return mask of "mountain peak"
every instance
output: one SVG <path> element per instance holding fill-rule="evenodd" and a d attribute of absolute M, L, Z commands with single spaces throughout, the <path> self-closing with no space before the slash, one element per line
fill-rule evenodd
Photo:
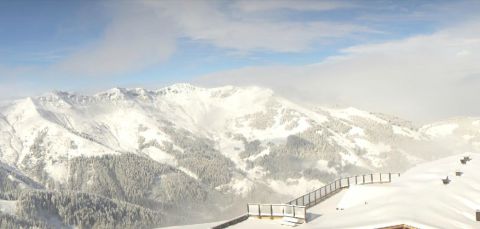
<path fill-rule="evenodd" d="M 129 98 L 131 95 L 129 94 L 131 94 L 129 89 L 119 87 L 115 87 L 108 90 L 95 94 L 94 97 L 102 99 L 116 100 Z"/>
<path fill-rule="evenodd" d="M 156 91 L 157 93 L 162 94 L 170 94 L 187 93 L 199 90 L 204 88 L 197 87 L 187 83 L 178 83 L 160 89 Z"/>

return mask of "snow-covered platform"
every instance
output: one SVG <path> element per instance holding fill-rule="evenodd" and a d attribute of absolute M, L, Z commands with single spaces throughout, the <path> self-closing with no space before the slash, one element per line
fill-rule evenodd
<path fill-rule="evenodd" d="M 476 211 L 480 209 L 480 154 L 468 154 L 473 159 L 463 164 L 459 161 L 466 155 L 462 154 L 445 158 L 435 161 L 421 164 L 409 170 L 399 178 L 395 179 L 390 183 L 365 185 L 352 185 L 313 207 L 309 208 L 307 212 L 307 224 L 298 224 L 295 228 L 329 228 L 380 228 L 398 225 L 407 225 L 418 228 L 480 228 L 480 221 L 476 221 Z M 247 229 L 258 228 L 290 228 L 282 224 L 282 220 L 274 220 L 250 218 L 229 228 Z M 194 225 L 181 228 L 206 228 L 216 225 L 212 224 Z M 443 184 L 442 180 L 448 176 L 451 181 L 447 184 Z"/>
<path fill-rule="evenodd" d="M 351 186 L 325 201 L 313 207 L 308 210 L 308 223 L 296 226 L 301 228 L 378 228 L 404 224 L 420 228 L 480 228 L 480 222 L 476 221 L 475 214 L 477 209 L 480 209 L 480 154 L 470 154 L 472 160 L 463 165 L 460 160 L 465 155 L 458 155 L 449 157 L 432 162 L 421 164 L 411 169 L 399 178 L 388 184 L 376 185 L 363 185 Z M 230 228 L 286 228 L 277 220 L 267 220 L 249 219 L 234 226 Z M 442 181 L 447 175 L 451 181 L 449 184 L 444 185 Z M 455 175 L 457 171 L 463 172 L 460 177 Z"/>

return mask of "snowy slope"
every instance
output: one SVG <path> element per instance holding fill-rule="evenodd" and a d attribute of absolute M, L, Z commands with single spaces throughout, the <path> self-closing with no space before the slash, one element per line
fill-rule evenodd
<path fill-rule="evenodd" d="M 332 177 L 341 174 L 354 174 L 364 170 L 375 171 L 394 166 L 394 170 L 402 170 L 413 164 L 443 155 L 430 147 L 431 140 L 442 138 L 454 129 L 435 124 L 418 129 L 406 121 L 384 115 L 371 113 L 353 108 L 335 109 L 322 107 L 312 108 L 300 106 L 277 96 L 271 90 L 255 87 L 242 88 L 229 86 L 209 89 L 197 87 L 187 84 L 177 84 L 157 90 L 115 88 L 89 96 L 62 92 L 53 92 L 37 97 L 22 99 L 0 108 L 0 148 L 1 160 L 30 174 L 46 173 L 45 179 L 50 179 L 57 183 L 65 183 L 64 172 L 68 169 L 67 160 L 80 156 L 95 156 L 128 152 L 145 155 L 157 161 L 179 167 L 192 177 L 202 176 L 179 164 L 172 150 L 183 152 L 186 146 L 175 140 L 180 132 L 186 131 L 195 138 L 208 139 L 210 145 L 234 163 L 236 172 L 230 183 L 225 183 L 218 189 L 242 195 L 246 195 L 256 181 L 278 190 L 286 187 L 297 187 L 297 195 L 308 188 L 300 183 L 318 182 L 318 186 L 328 179 L 315 181 L 319 174 Z M 462 133 L 463 143 L 478 146 L 477 138 L 480 133 L 467 130 Z M 272 163 L 276 160 L 292 160 L 302 164 L 303 169 L 288 165 L 282 167 Z M 278 171 L 291 171 L 287 175 Z M 472 121 L 471 129 L 476 127 Z"/>
<path fill-rule="evenodd" d="M 0 212 L 13 215 L 14 213 L 15 215 L 17 201 L 1 200 L 0 201 Z"/>
<path fill-rule="evenodd" d="M 405 224 L 422 228 L 480 228 L 480 222 L 475 221 L 475 211 L 480 209 L 480 177 L 477 173 L 480 169 L 480 154 L 471 154 L 473 160 L 464 165 L 458 160 L 464 155 L 458 155 L 445 158 L 432 162 L 422 164 L 409 170 L 399 179 L 388 185 L 377 187 L 362 186 L 353 188 L 348 191 L 338 206 L 345 209 L 337 214 L 329 215 L 312 222 L 308 227 L 321 228 L 369 228 L 400 224 Z M 447 176 L 452 180 L 450 184 L 445 185 L 440 181 Z M 463 176 L 455 176 L 455 171 L 463 171 Z M 365 200 L 368 204 L 364 204 Z"/>
<path fill-rule="evenodd" d="M 130 153 L 178 168 L 178 172 L 193 179 L 207 190 L 213 189 L 231 198 L 247 201 L 275 198 L 271 193 L 288 198 L 302 194 L 339 176 L 354 175 L 371 171 L 400 172 L 417 163 L 468 150 L 473 150 L 480 146 L 479 120 L 468 118 L 461 118 L 419 127 L 396 117 L 349 108 L 305 107 L 278 96 L 271 90 L 257 87 L 235 87 L 203 88 L 185 84 L 177 84 L 156 90 L 115 88 L 92 95 L 82 95 L 65 92 L 53 92 L 10 102 L 0 107 L 0 161 L 8 165 L 48 188 L 54 189 L 68 187 L 72 177 L 78 176 L 72 168 L 71 162 L 79 158 Z M 87 174 L 95 174 L 93 167 Z"/>
<path fill-rule="evenodd" d="M 0 108 L 0 129 L 2 133 L 0 141 L 1 160 L 30 174 L 46 173 L 42 179 L 52 180 L 56 183 L 64 183 L 69 159 L 80 156 L 95 156 L 128 152 L 145 155 L 159 162 L 177 166 L 194 178 L 199 176 L 186 167 L 178 165 L 178 161 L 171 151 L 176 150 L 181 152 L 186 149 L 173 140 L 178 133 L 166 128 L 172 125 L 175 130 L 186 131 L 193 136 L 210 140 L 215 149 L 233 162 L 238 172 L 235 179 L 222 185 L 219 189 L 245 195 L 257 180 L 275 189 L 291 186 L 301 187 L 295 193 L 304 192 L 307 186 L 297 186 L 298 182 L 313 182 L 322 183 L 302 176 L 303 170 L 297 169 L 283 180 L 278 180 L 275 170 L 288 169 L 272 167 L 265 158 L 272 157 L 279 158 L 281 149 L 290 147 L 287 151 L 311 151 L 306 155 L 295 155 L 301 160 L 318 161 L 310 166 L 310 172 L 335 175 L 344 172 L 343 167 L 350 165 L 369 170 L 384 166 L 388 158 L 387 154 L 394 154 L 413 162 L 419 159 L 415 156 L 404 156 L 395 144 L 396 138 L 392 129 L 388 139 L 379 139 L 371 134 L 378 128 L 385 129 L 392 128 L 386 119 L 352 108 L 342 109 L 306 108 L 274 95 L 273 91 L 257 87 L 239 88 L 230 86 L 208 89 L 185 84 L 179 84 L 153 91 L 138 88 L 132 89 L 115 88 L 90 96 L 73 94 L 65 92 L 53 92 L 37 97 L 22 99 Z M 415 135 L 407 135 L 412 131 L 407 127 L 394 126 L 399 139 L 419 138 Z M 333 159 L 335 163 L 328 165 L 324 163 Z M 293 135 L 300 135 L 298 139 L 288 138 Z M 305 148 L 305 143 L 315 147 Z"/>
<path fill-rule="evenodd" d="M 462 150 L 467 151 L 480 151 L 480 118 L 466 117 L 457 117 L 434 123 L 423 126 L 419 131 L 430 138 L 437 140 L 439 142 L 448 142 L 448 144 L 444 144 L 451 150 L 460 151 Z"/>

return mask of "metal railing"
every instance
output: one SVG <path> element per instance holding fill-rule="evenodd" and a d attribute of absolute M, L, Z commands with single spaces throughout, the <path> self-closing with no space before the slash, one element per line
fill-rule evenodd
<path fill-rule="evenodd" d="M 264 217 L 268 217 L 272 218 L 277 217 L 290 217 L 300 219 L 305 223 L 306 217 L 306 206 L 301 206 L 286 204 L 270 204 L 248 203 L 247 208 L 248 216 L 256 216 L 260 218 Z"/>
<path fill-rule="evenodd" d="M 255 216 L 260 218 L 264 217 L 268 217 L 272 218 L 277 217 L 290 217 L 301 220 L 305 223 L 307 222 L 307 217 L 306 210 L 327 199 L 340 191 L 353 185 L 390 183 L 395 176 L 399 177 L 401 173 L 381 173 L 375 174 L 367 174 L 342 178 L 336 180 L 320 188 L 299 197 L 284 204 L 265 204 L 251 203 L 247 204 L 247 214 L 235 218 L 214 227 L 216 229 L 225 228 L 245 220 L 250 216 Z"/>
<path fill-rule="evenodd" d="M 392 180 L 392 176 L 400 176 L 400 173 L 379 173 L 377 174 L 368 174 L 364 175 L 341 178 L 334 181 L 320 188 L 306 194 L 288 202 L 286 204 L 290 205 L 294 205 L 305 206 L 307 209 L 314 206 L 319 203 L 338 192 L 342 189 L 350 187 L 351 184 L 360 185 L 366 184 L 385 183 L 390 183 Z"/>

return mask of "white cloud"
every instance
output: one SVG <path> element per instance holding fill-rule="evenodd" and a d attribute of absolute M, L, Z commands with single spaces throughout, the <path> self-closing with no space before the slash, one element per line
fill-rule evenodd
<path fill-rule="evenodd" d="M 165 1 L 152 1 L 120 2 L 116 4 L 107 5 L 107 9 L 113 12 L 112 21 L 107 27 L 101 39 L 80 49 L 51 67 L 52 71 L 60 70 L 77 75 L 104 76 L 123 74 L 151 66 L 160 64 L 169 58 L 175 51 L 177 38 L 183 38 L 244 54 L 255 51 L 292 52 L 298 52 L 307 51 L 312 45 L 355 33 L 372 32 L 367 28 L 350 23 L 339 23 L 320 21 L 290 21 L 285 17 L 272 20 L 268 14 L 261 14 L 254 16 L 248 12 L 262 10 L 278 10 L 282 9 L 293 10 L 328 10 L 350 6 L 344 3 L 324 1 L 320 2 L 312 1 L 301 1 L 294 3 L 287 1 L 256 2 L 244 1 L 240 2 L 206 1 Z"/>
<path fill-rule="evenodd" d="M 91 75 L 98 76 L 124 73 L 160 63 L 170 57 L 175 49 L 175 33 L 170 25 L 171 23 L 168 19 L 157 14 L 152 10 L 141 4 L 127 2 L 124 2 L 114 7 L 115 12 L 112 19 L 112 23 L 107 27 L 103 37 L 98 41 L 74 53 L 70 56 L 53 66 L 53 69 L 58 69 L 81 75 Z"/>
<path fill-rule="evenodd" d="M 282 52 L 297 52 L 304 51 L 313 44 L 319 42 L 323 39 L 336 38 L 357 32 L 370 32 L 367 28 L 353 24 L 318 21 L 300 21 L 296 22 L 288 21 L 285 17 L 285 21 L 279 20 L 272 21 L 268 16 L 253 16 L 247 13 L 232 10 L 216 1 L 148 1 L 149 6 L 158 10 L 158 13 L 169 17 L 174 21 L 182 35 L 190 39 L 207 43 L 217 47 L 231 49 L 238 51 L 245 52 L 263 50 Z M 266 4 L 272 4 L 263 8 L 275 9 L 273 2 L 261 2 L 257 3 L 247 2 L 251 5 L 260 6 Z M 279 1 L 277 6 L 281 8 L 285 2 Z M 324 2 L 323 6 L 329 2 Z M 302 5 L 300 1 L 298 5 Z"/>
<path fill-rule="evenodd" d="M 312 103 L 352 105 L 370 110 L 387 112 L 418 120 L 426 120 L 445 117 L 453 115 L 480 115 L 480 108 L 477 103 L 478 91 L 480 91 L 480 66 L 478 62 L 480 58 L 480 27 L 477 22 L 449 29 L 445 29 L 430 35 L 416 36 L 401 40 L 375 44 L 354 46 L 343 50 L 341 55 L 331 57 L 317 64 L 302 66 L 274 66 L 245 68 L 212 74 L 204 77 L 201 82 L 208 84 L 254 84 L 270 87 L 285 96 Z"/>

